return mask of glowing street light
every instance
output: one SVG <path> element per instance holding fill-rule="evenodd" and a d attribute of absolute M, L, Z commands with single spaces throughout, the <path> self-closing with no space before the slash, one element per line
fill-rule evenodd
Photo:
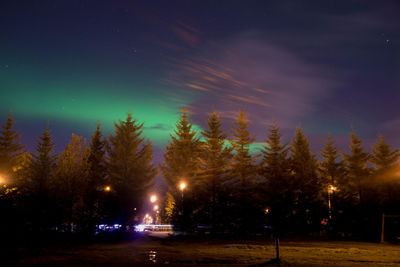
<path fill-rule="evenodd" d="M 331 184 L 328 188 L 328 189 L 331 193 L 335 191 L 336 191 L 336 187 L 332 185 Z"/>
<path fill-rule="evenodd" d="M 153 209 L 155 211 L 157 211 L 159 207 L 157 206 L 159 205 L 155 205 Z"/>
<path fill-rule="evenodd" d="M 150 198 L 150 202 L 153 203 L 157 201 L 157 196 L 156 195 L 152 195 Z"/>
<path fill-rule="evenodd" d="M 181 182 L 179 186 L 180 189 L 183 193 L 183 191 L 186 187 L 186 183 L 185 182 Z"/>
<path fill-rule="evenodd" d="M 109 186 L 107 186 L 103 189 L 107 192 L 111 191 L 111 187 Z"/>

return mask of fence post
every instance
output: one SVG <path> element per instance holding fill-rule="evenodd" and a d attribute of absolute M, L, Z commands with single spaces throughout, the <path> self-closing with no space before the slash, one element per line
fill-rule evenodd
<path fill-rule="evenodd" d="M 381 232 L 381 243 L 384 243 L 385 238 L 384 234 L 385 236 L 384 230 L 385 232 L 384 226 L 385 228 L 385 217 L 384 213 L 382 213 Z"/>

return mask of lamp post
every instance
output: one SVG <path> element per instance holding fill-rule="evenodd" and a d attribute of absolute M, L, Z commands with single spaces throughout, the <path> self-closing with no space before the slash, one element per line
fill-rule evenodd
<path fill-rule="evenodd" d="M 185 215 L 184 198 L 184 191 L 187 185 L 186 184 L 183 180 L 182 183 L 181 181 L 179 185 L 179 189 L 181 192 L 181 200 L 182 206 L 181 204 L 182 209 L 181 213 L 182 217 L 181 216 L 182 220 L 182 228 L 185 229 L 185 222 L 186 220 Z"/>
<path fill-rule="evenodd" d="M 336 191 L 336 187 L 332 185 L 329 185 L 328 188 L 328 214 L 329 222 L 332 218 L 332 203 L 331 199 L 334 191 Z"/>
<path fill-rule="evenodd" d="M 181 190 L 182 198 L 183 200 L 184 191 L 186 187 L 186 183 L 185 182 L 181 182 L 179 186 L 180 191 Z"/>

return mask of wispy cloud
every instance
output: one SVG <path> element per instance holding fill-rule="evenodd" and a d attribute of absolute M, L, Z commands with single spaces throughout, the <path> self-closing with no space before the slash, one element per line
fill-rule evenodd
<path fill-rule="evenodd" d="M 168 74 L 168 83 L 181 88 L 185 91 L 189 89 L 201 92 L 201 97 L 189 105 L 194 112 L 194 119 L 199 122 L 204 121 L 205 112 L 214 108 L 220 112 L 222 117 L 231 119 L 240 107 L 249 113 L 250 119 L 255 122 L 253 127 L 260 128 L 273 118 L 279 120 L 282 127 L 290 127 L 297 124 L 300 119 L 308 114 L 321 99 L 329 95 L 331 87 L 335 85 L 335 81 L 325 76 L 322 69 L 305 61 L 292 52 L 270 44 L 260 33 L 253 32 L 242 34 L 218 44 L 209 44 L 192 55 L 180 60 L 176 59 L 170 61 L 171 70 Z"/>

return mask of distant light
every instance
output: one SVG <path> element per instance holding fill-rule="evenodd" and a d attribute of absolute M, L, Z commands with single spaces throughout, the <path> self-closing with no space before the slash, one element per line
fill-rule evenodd
<path fill-rule="evenodd" d="M 146 225 L 140 224 L 141 225 L 136 225 L 135 227 L 135 231 L 138 232 L 143 232 L 145 228 Z"/>
<path fill-rule="evenodd" d="M 140 224 L 135 226 L 135 230 L 136 232 L 153 231 L 172 231 L 174 226 L 175 225 L 168 225 L 144 224 Z"/>
<path fill-rule="evenodd" d="M 108 192 L 111 191 L 111 187 L 109 186 L 107 186 L 103 189 Z"/>
<path fill-rule="evenodd" d="M 156 195 L 152 195 L 150 199 L 151 203 L 153 203 L 157 201 L 157 196 Z"/>
<path fill-rule="evenodd" d="M 181 191 L 183 191 L 186 187 L 186 183 L 185 182 L 181 182 L 179 186 Z"/>
<path fill-rule="evenodd" d="M 153 209 L 155 211 L 157 211 L 159 207 L 157 206 L 159 205 L 155 205 Z"/>

